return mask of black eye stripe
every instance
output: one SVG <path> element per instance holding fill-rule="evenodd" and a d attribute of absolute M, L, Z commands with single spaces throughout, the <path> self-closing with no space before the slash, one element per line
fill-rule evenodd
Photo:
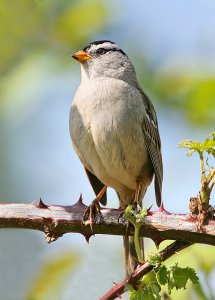
<path fill-rule="evenodd" d="M 123 54 L 123 55 L 127 55 L 120 49 L 113 48 L 111 49 L 100 48 L 96 50 L 96 54 L 97 53 L 100 55 L 107 53 L 108 52 L 112 52 L 110 51 L 115 52 L 119 52 Z"/>
<path fill-rule="evenodd" d="M 101 55 L 106 53 L 112 50 L 110 49 L 100 48 L 95 52 Z"/>

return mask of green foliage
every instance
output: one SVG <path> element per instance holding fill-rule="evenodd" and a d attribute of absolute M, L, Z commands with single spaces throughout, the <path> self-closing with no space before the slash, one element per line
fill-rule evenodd
<path fill-rule="evenodd" d="M 124 214 L 126 218 L 128 218 L 131 223 L 135 226 L 136 225 L 141 226 L 143 224 L 145 216 L 147 215 L 147 211 L 146 208 L 140 209 L 142 208 L 138 208 L 137 210 L 134 210 L 132 207 L 132 205 L 128 205 L 128 207 L 126 209 Z"/>
<path fill-rule="evenodd" d="M 159 70 L 159 73 L 156 68 L 156 73 L 152 75 L 149 90 L 154 92 L 154 93 L 162 104 L 175 109 L 183 113 L 186 118 L 189 122 L 193 122 L 197 126 L 212 124 L 215 122 L 215 113 L 214 115 L 215 105 L 214 97 L 215 93 L 215 77 L 208 74 L 204 74 L 205 69 L 203 72 L 200 68 L 200 74 L 197 74 L 196 70 L 190 70 L 184 69 L 177 72 L 177 68 L 174 68 L 174 70 L 168 70 L 168 64 L 166 64 L 163 69 Z"/>
<path fill-rule="evenodd" d="M 179 289 L 186 289 L 186 285 L 188 280 L 191 280 L 193 284 L 198 284 L 198 278 L 196 274 L 195 270 L 189 267 L 183 268 L 178 267 L 177 263 L 176 265 L 171 268 L 171 269 L 167 271 L 168 280 L 167 282 L 168 286 L 168 290 L 170 293 L 172 289 L 175 288 L 178 290 Z"/>
<path fill-rule="evenodd" d="M 40 272 L 37 277 L 32 286 L 27 298 L 29 300 L 57 300 L 61 298 L 67 280 L 74 269 L 78 261 L 78 257 L 70 252 L 68 253 L 61 253 L 61 256 L 55 257 L 51 260 L 49 260 L 42 265 Z"/>
<path fill-rule="evenodd" d="M 102 0 L 89 1 L 87 0 L 74 1 L 62 0 L 23 0 L 19 1 L 13 0 L 9 1 L 5 0 L 1 0 L 0 9 L 0 55 L 1 59 L 0 72 L 0 120 L 11 119 L 19 122 L 35 110 L 40 101 L 47 98 L 41 96 L 46 93 L 46 89 L 51 86 L 50 79 L 54 80 L 55 74 L 60 82 L 63 74 L 66 78 L 64 70 L 69 67 L 71 75 L 72 68 L 79 67 L 70 58 L 71 54 L 85 44 L 92 40 L 108 26 L 110 19 L 108 16 L 108 5 Z"/>
<path fill-rule="evenodd" d="M 129 300 L 137 299 L 152 300 L 162 299 L 161 294 L 162 286 L 166 286 L 170 295 L 173 289 L 179 290 L 180 289 L 186 289 L 187 283 L 189 279 L 194 285 L 198 284 L 198 278 L 194 269 L 188 267 L 184 268 L 180 267 L 176 264 L 172 267 L 168 268 L 162 264 L 157 270 L 155 269 L 143 277 L 140 282 L 141 287 L 136 290 L 131 291 Z"/>
<path fill-rule="evenodd" d="M 175 300 L 188 300 L 192 299 L 205 300 L 215 300 L 214 280 L 213 279 L 215 267 L 215 263 L 214 246 L 196 244 L 182 251 L 177 257 L 177 263 L 178 268 L 182 269 L 182 274 L 184 269 L 186 269 L 186 272 L 189 278 L 186 285 L 186 289 L 182 288 L 177 290 L 176 288 L 172 288 L 170 299 Z M 148 260 L 151 264 L 152 261 L 155 267 L 155 271 L 153 271 L 161 287 L 160 295 L 166 294 L 168 290 L 167 280 L 168 276 L 168 271 L 170 271 L 172 267 L 175 263 L 176 258 L 174 255 L 166 261 L 165 264 L 161 264 L 161 259 L 156 253 L 149 256 Z M 200 279 L 198 284 L 193 284 L 191 278 L 192 278 L 195 283 L 195 271 L 191 271 L 191 275 L 189 269 L 193 270 L 194 268 L 198 273 Z M 168 246 L 172 242 L 166 241 L 161 243 L 160 250 L 161 250 Z M 157 248 L 154 246 L 150 251 L 156 252 Z M 152 276 L 153 285 L 155 283 L 154 277 Z M 176 271 L 176 278 L 178 274 Z M 187 270 L 187 265 L 189 267 Z"/>
<path fill-rule="evenodd" d="M 58 53 L 58 61 L 61 56 L 58 52 L 64 52 L 63 57 L 70 54 L 67 52 L 74 50 L 84 43 L 87 39 L 91 40 L 94 35 L 104 29 L 107 24 L 107 11 L 106 6 L 103 1 L 99 0 L 91 2 L 84 0 L 78 1 L 56 0 L 36 1 L 22 0 L 23 1 L 10 0 L 12 1 L 2 0 L 0 7 L 0 41 L 1 45 L 0 49 L 1 63 L 0 73 L 7 72 L 12 69 L 25 58 L 25 56 L 32 52 L 43 52 L 48 50 L 49 52 Z"/>
<path fill-rule="evenodd" d="M 156 267 L 157 267 L 161 264 L 162 260 L 162 258 L 160 254 L 159 253 L 155 253 L 155 254 L 149 256 L 148 260 L 150 263 L 152 265 Z"/>
<path fill-rule="evenodd" d="M 164 265 L 160 266 L 160 267 L 157 273 L 156 272 L 157 279 L 160 284 L 161 285 L 165 285 L 168 281 L 168 270 L 166 266 Z"/>
<path fill-rule="evenodd" d="M 147 211 L 146 208 L 141 209 L 141 207 L 137 207 L 137 210 L 133 210 L 132 205 L 128 205 L 128 206 L 125 211 L 124 216 L 133 224 L 134 228 L 134 238 L 135 248 L 137 255 L 138 261 L 141 262 L 144 260 L 144 257 L 142 257 L 141 253 L 139 237 L 139 232 L 142 225 L 144 221 L 145 216 L 147 215 Z"/>
<path fill-rule="evenodd" d="M 190 156 L 195 152 L 202 153 L 207 152 L 208 154 L 212 154 L 215 158 L 215 132 L 213 132 L 210 136 L 213 138 L 207 138 L 202 142 L 197 141 L 185 140 L 179 143 L 178 146 L 184 148 L 189 149 L 187 155 Z"/>
<path fill-rule="evenodd" d="M 134 290 L 130 293 L 129 300 L 161 300 L 161 297 L 159 293 L 160 291 L 157 285 L 155 284 L 149 284 L 149 285 L 144 288 L 145 289 L 140 289 L 136 291 Z"/>
<path fill-rule="evenodd" d="M 205 154 L 214 156 L 215 158 L 215 132 L 213 132 L 210 136 L 210 138 L 206 138 L 203 142 L 186 140 L 179 143 L 178 146 L 179 147 L 185 148 L 189 150 L 187 154 L 189 156 L 190 156 L 195 152 L 197 152 L 199 156 L 200 160 L 201 174 L 201 189 L 199 193 L 199 202 L 202 203 L 209 203 L 211 193 L 215 183 L 214 176 L 215 178 L 215 169 L 209 166 L 209 165 L 206 158 L 205 159 Z"/>

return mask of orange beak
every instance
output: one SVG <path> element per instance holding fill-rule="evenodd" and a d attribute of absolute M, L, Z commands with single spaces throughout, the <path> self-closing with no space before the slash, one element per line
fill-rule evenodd
<path fill-rule="evenodd" d="M 72 57 L 78 61 L 79 62 L 84 62 L 93 57 L 91 56 L 86 52 L 82 50 L 81 50 L 77 52 L 72 55 Z"/>

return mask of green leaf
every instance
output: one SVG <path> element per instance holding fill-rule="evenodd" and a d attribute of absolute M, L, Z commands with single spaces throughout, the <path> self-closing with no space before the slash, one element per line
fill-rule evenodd
<path fill-rule="evenodd" d="M 213 132 L 209 135 L 212 136 L 212 139 L 215 140 L 215 132 Z"/>
<path fill-rule="evenodd" d="M 142 208 L 140 212 L 136 214 L 136 222 L 139 223 L 143 223 L 144 221 L 144 219 L 147 214 L 147 209 L 146 208 Z"/>
<path fill-rule="evenodd" d="M 78 257 L 70 252 L 66 253 L 61 253 L 61 255 L 54 258 L 48 261 L 43 264 L 39 273 L 32 286 L 27 298 L 29 300 L 57 300 L 61 299 L 65 284 L 70 274 L 76 265 L 78 261 Z"/>
<path fill-rule="evenodd" d="M 157 279 L 159 284 L 161 285 L 165 285 L 168 281 L 169 275 L 169 271 L 168 271 L 166 266 L 164 265 L 160 266 L 160 267 L 157 273 L 156 274 Z"/>
<path fill-rule="evenodd" d="M 208 149 L 207 152 L 208 154 L 212 154 L 215 158 L 215 149 Z"/>
<path fill-rule="evenodd" d="M 145 287 L 151 285 L 151 284 L 156 285 L 157 285 L 157 286 L 160 291 L 160 285 L 159 285 L 157 280 L 155 271 L 153 270 L 147 274 L 145 276 L 144 275 L 140 281 L 140 287 Z"/>
<path fill-rule="evenodd" d="M 215 146 L 215 140 L 212 140 L 208 138 L 206 138 L 204 142 L 203 142 L 201 146 L 201 150 L 202 152 L 208 150 L 213 149 Z"/>
<path fill-rule="evenodd" d="M 187 152 L 187 156 L 191 156 L 196 150 L 193 149 Z"/>
<path fill-rule="evenodd" d="M 146 208 L 142 208 L 142 209 L 138 211 L 139 210 L 135 211 L 132 207 L 132 205 L 128 205 L 124 213 L 124 216 L 135 226 L 138 222 L 141 226 L 144 221 L 144 219 L 147 214 L 147 210 Z"/>
<path fill-rule="evenodd" d="M 180 289 L 182 288 L 186 289 L 186 285 L 188 280 L 190 279 L 193 283 L 193 284 L 197 284 L 198 282 L 198 278 L 194 269 L 188 267 L 186 268 L 180 268 L 177 264 L 171 268 L 171 274 L 172 272 L 171 281 L 169 287 L 171 290 L 174 286 L 176 289 Z"/>
<path fill-rule="evenodd" d="M 187 282 L 189 278 L 188 274 L 186 273 L 185 268 L 179 268 L 178 266 L 174 266 L 172 269 L 172 274 L 174 281 L 174 282 L 176 289 L 184 288 L 185 290 Z"/>
<path fill-rule="evenodd" d="M 199 283 L 199 279 L 194 269 L 189 267 L 187 267 L 186 270 L 187 274 L 189 278 L 192 282 L 193 284 L 197 284 Z"/>
<path fill-rule="evenodd" d="M 178 147 L 189 149 L 191 151 L 188 151 L 187 155 L 190 156 L 196 151 L 199 151 L 197 152 L 201 151 L 202 144 L 200 142 L 196 141 L 192 142 L 194 141 L 188 140 L 183 140 L 185 141 L 181 141 L 178 145 Z"/>
<path fill-rule="evenodd" d="M 150 264 L 154 266 L 159 266 L 157 265 L 161 264 L 162 260 L 162 256 L 158 253 L 154 254 L 153 254 L 149 256 L 148 260 Z"/>
<path fill-rule="evenodd" d="M 140 289 L 136 291 L 132 291 L 129 296 L 129 300 L 161 300 L 161 297 L 159 293 L 160 291 L 157 285 L 156 284 L 152 284 L 142 289 Z"/>
<path fill-rule="evenodd" d="M 192 148 L 193 142 L 190 140 L 185 140 L 181 141 L 178 145 L 178 147 L 180 147 L 190 149 Z"/>
<path fill-rule="evenodd" d="M 132 205 L 129 204 L 125 210 L 124 215 L 134 226 L 136 221 L 135 214 L 135 213 L 133 209 L 132 210 Z"/>
<path fill-rule="evenodd" d="M 185 140 L 179 143 L 178 146 L 179 147 L 185 148 L 191 150 L 189 151 L 188 151 L 187 155 L 190 156 L 196 151 L 201 152 L 207 151 L 208 153 L 214 155 L 215 157 L 215 133 L 210 134 L 212 135 L 213 139 L 206 138 L 203 143 L 196 141 Z"/>

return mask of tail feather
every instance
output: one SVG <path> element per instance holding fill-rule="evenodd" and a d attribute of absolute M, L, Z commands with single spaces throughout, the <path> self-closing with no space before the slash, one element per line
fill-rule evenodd
<path fill-rule="evenodd" d="M 125 267 L 125 272 L 127 276 L 131 274 L 138 265 L 139 263 L 138 261 L 134 243 L 134 237 L 132 236 L 123 236 L 124 251 Z M 142 257 L 144 257 L 144 246 L 143 239 L 142 236 L 139 240 L 141 252 Z"/>

